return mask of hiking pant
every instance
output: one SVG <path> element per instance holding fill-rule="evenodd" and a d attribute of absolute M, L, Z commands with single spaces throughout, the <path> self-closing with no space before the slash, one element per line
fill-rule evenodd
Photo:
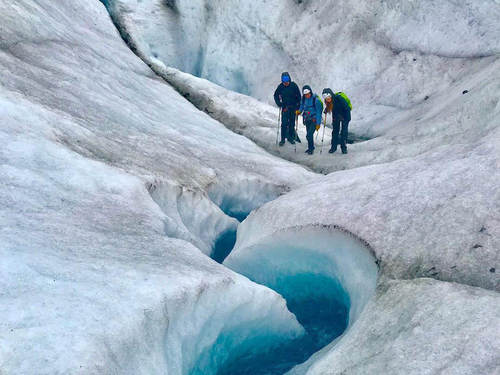
<path fill-rule="evenodd" d="M 286 138 L 290 141 L 295 139 L 295 115 L 296 117 L 294 110 L 290 109 L 285 110 L 284 108 L 282 111 L 281 135 L 281 141 L 285 141 Z"/>
<path fill-rule="evenodd" d="M 315 149 L 314 144 L 314 134 L 316 130 L 316 123 L 313 122 L 312 119 L 308 119 L 304 121 L 306 128 L 307 132 L 307 136 L 306 136 L 308 143 L 308 150 L 313 150 Z"/>
<path fill-rule="evenodd" d="M 349 120 L 346 121 L 341 115 L 336 115 L 332 123 L 332 137 L 331 144 L 333 149 L 337 148 L 338 144 L 340 144 L 342 150 L 345 150 L 347 141 L 348 131 Z"/>

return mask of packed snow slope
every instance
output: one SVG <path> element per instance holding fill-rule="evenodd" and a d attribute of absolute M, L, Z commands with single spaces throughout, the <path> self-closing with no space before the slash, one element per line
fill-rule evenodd
<path fill-rule="evenodd" d="M 297 336 L 302 330 L 280 296 L 210 260 L 206 255 L 220 233 L 239 224 L 217 206 L 229 201 L 247 211 L 316 176 L 302 168 L 269 155 L 242 136 L 238 136 L 197 109 L 151 71 L 122 41 L 102 4 L 97 1 L 0 1 L 0 254 L 0 373 L 5 374 L 186 374 L 223 331 L 239 338 L 274 337 L 279 341 Z M 220 351 L 230 356 L 232 345 L 240 345 L 236 339 Z M 209 373 L 216 371 L 214 367 L 204 369 Z"/>

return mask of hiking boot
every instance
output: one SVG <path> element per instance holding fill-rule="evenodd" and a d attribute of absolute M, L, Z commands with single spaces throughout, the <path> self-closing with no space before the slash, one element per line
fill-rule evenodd
<path fill-rule="evenodd" d="M 348 153 L 347 148 L 342 148 L 342 154 L 347 154 Z"/>
<path fill-rule="evenodd" d="M 332 146 L 329 150 L 328 152 L 332 154 L 332 153 L 336 152 L 337 148 Z"/>
<path fill-rule="evenodd" d="M 307 149 L 305 153 L 310 154 L 308 155 L 312 155 L 314 152 L 314 150 L 312 150 L 308 149 L 308 151 Z"/>
<path fill-rule="evenodd" d="M 284 145 L 285 144 L 285 140 L 283 140 L 279 142 L 279 145 L 280 147 Z"/>
<path fill-rule="evenodd" d="M 289 143 L 293 145 L 294 143 L 295 145 L 295 141 L 292 139 L 293 140 L 289 140 Z"/>

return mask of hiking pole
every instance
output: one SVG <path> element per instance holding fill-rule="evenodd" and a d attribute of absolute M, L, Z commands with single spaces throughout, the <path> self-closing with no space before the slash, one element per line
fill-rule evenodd
<path fill-rule="evenodd" d="M 327 118 L 327 114 L 325 113 L 324 121 L 323 126 L 323 131 L 321 145 L 320 154 L 322 154 L 323 146 L 324 142 L 325 130 Z"/>
<path fill-rule="evenodd" d="M 319 129 L 316 129 L 316 138 L 315 138 L 317 142 L 319 134 Z"/>
<path fill-rule="evenodd" d="M 298 135 L 297 137 L 298 120 L 298 116 L 296 113 L 295 117 L 296 117 L 295 121 L 295 125 L 294 142 L 295 142 L 294 145 L 294 151 L 296 154 L 297 146 L 297 141 Z"/>
<path fill-rule="evenodd" d="M 279 108 L 278 126 L 277 129 L 276 146 L 277 148 L 278 146 L 280 132 L 281 118 L 281 108 Z"/>

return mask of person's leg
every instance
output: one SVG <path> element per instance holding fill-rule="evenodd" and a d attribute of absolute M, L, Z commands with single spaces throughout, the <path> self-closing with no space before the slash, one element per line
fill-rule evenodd
<path fill-rule="evenodd" d="M 287 137 L 288 133 L 288 121 L 287 119 L 288 111 L 282 111 L 281 122 L 281 137 L 280 146 L 284 145 L 286 137 Z"/>
<path fill-rule="evenodd" d="M 307 133 L 308 149 L 311 152 L 311 154 L 314 149 L 314 137 L 315 125 L 312 121 L 308 121 L 306 124 Z"/>
<path fill-rule="evenodd" d="M 287 130 L 286 137 L 291 143 L 294 139 L 294 122 L 295 114 L 290 110 L 289 110 L 285 113 L 287 113 L 286 117 L 287 125 Z"/>
<path fill-rule="evenodd" d="M 293 134 L 295 142 L 301 143 L 301 140 L 297 132 L 298 130 L 298 123 L 297 116 L 294 111 L 293 116 L 292 123 Z"/>
<path fill-rule="evenodd" d="M 289 140 L 292 141 L 296 141 L 295 126 L 295 118 L 296 116 L 294 112 L 292 111 L 290 111 L 289 122 Z"/>
<path fill-rule="evenodd" d="M 339 143 L 339 141 L 340 121 L 338 117 L 335 117 L 332 123 L 332 132 L 331 147 L 329 152 L 332 153 L 336 151 Z"/>
<path fill-rule="evenodd" d="M 347 153 L 347 145 L 348 129 L 349 121 L 344 119 L 342 121 L 342 126 L 340 136 L 340 143 L 342 151 L 342 153 Z"/>

